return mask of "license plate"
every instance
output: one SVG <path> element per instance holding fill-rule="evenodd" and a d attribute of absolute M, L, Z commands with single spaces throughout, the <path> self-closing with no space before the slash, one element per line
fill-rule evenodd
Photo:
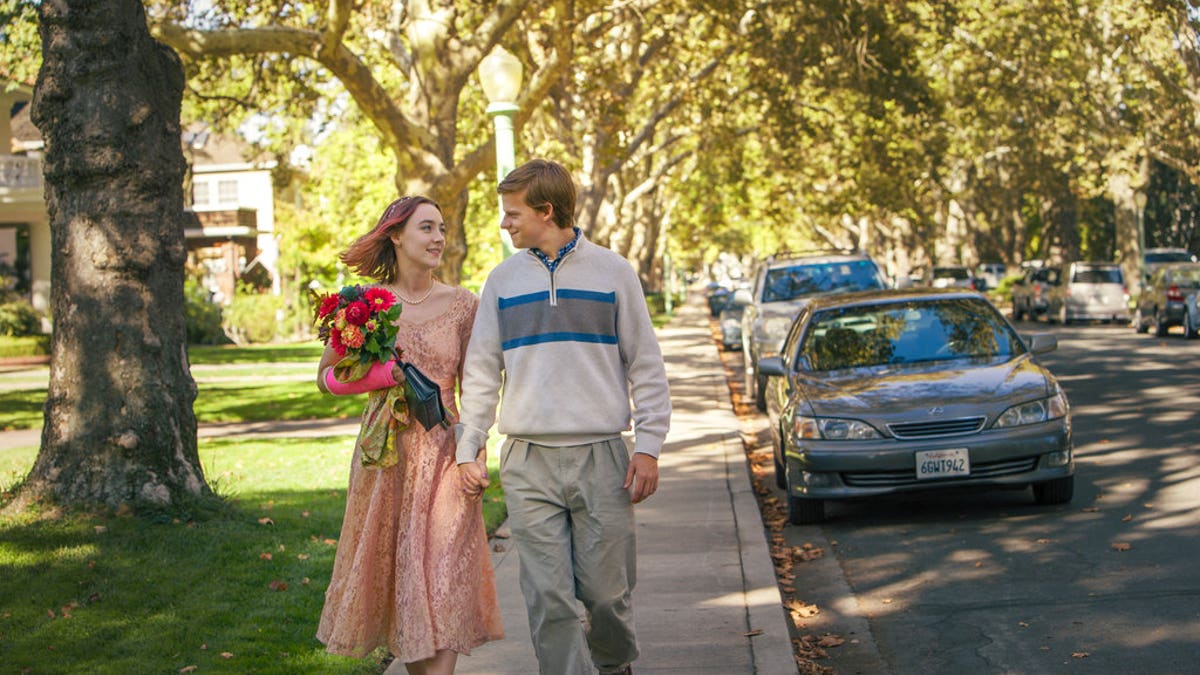
<path fill-rule="evenodd" d="M 970 475 L 970 466 L 968 449 L 964 448 L 927 451 L 919 451 L 915 453 L 917 479 L 930 479 Z"/>

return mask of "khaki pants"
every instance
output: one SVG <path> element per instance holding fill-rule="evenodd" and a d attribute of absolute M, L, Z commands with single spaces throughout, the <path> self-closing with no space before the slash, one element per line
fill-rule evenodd
<path fill-rule="evenodd" d="M 631 606 L 631 593 L 636 582 L 636 556 L 633 508 L 627 491 L 622 486 L 630 460 L 628 450 L 620 438 L 580 446 L 548 447 L 509 438 L 502 447 L 500 472 L 513 538 L 520 558 L 520 582 L 526 604 L 534 649 L 543 675 L 569 675 L 616 671 L 638 658 Z M 586 608 L 587 627 L 580 621 L 577 600 Z"/>

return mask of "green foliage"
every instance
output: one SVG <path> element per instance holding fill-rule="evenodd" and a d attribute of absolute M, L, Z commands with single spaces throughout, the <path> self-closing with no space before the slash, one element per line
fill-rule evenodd
<path fill-rule="evenodd" d="M 222 327 L 222 312 L 219 305 L 210 301 L 209 293 L 197 279 L 190 276 L 184 282 L 185 308 L 185 324 L 188 344 L 207 345 L 226 344 L 230 342 Z"/>
<path fill-rule="evenodd" d="M 0 0 L 0 62 L 3 66 L 0 71 L 8 79 L 28 85 L 34 84 L 41 61 L 40 39 L 37 32 L 37 7 L 39 3 L 32 0 Z"/>
<path fill-rule="evenodd" d="M 27 300 L 18 300 L 0 304 L 0 335 L 14 337 L 31 336 L 41 333 L 41 321 L 38 313 Z"/>

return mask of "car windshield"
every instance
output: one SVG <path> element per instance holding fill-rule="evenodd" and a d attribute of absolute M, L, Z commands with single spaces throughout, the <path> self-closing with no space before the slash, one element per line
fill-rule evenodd
<path fill-rule="evenodd" d="M 885 286 L 875 264 L 868 260 L 804 264 L 767 270 L 762 302 L 775 302 L 786 301 L 817 293 L 838 292 L 879 289 Z"/>
<path fill-rule="evenodd" d="M 1168 252 L 1154 252 L 1145 254 L 1145 262 L 1150 263 L 1183 262 L 1190 262 L 1194 261 L 1193 255 L 1185 251 L 1172 251 Z"/>
<path fill-rule="evenodd" d="M 1076 269 L 1073 274 L 1072 279 L 1073 283 L 1116 284 L 1123 284 L 1123 277 L 1120 268 L 1112 267 L 1114 268 L 1088 268 Z"/>
<path fill-rule="evenodd" d="M 947 298 L 910 301 L 829 309 L 815 313 L 800 348 L 798 361 L 814 372 L 898 363 L 938 361 L 963 358 L 1006 357 L 1024 352 L 1017 336 L 993 307 L 984 300 L 969 298 Z"/>

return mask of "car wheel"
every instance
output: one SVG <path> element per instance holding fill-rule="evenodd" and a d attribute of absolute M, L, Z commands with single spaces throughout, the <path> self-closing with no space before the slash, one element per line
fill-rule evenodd
<path fill-rule="evenodd" d="M 1070 502 L 1073 497 L 1074 476 L 1070 476 L 1033 484 L 1033 491 L 1036 503 L 1040 505 L 1063 504 Z"/>
<path fill-rule="evenodd" d="M 1135 312 L 1132 322 L 1132 325 L 1136 333 L 1143 334 L 1148 332 L 1148 327 L 1145 322 L 1140 307 Z"/>
<path fill-rule="evenodd" d="M 765 393 L 767 385 L 767 378 L 762 376 L 756 375 L 754 384 L 755 408 L 760 412 L 767 413 L 767 405 Z"/>
<path fill-rule="evenodd" d="M 823 522 L 825 518 L 824 500 L 799 497 L 789 494 L 787 502 L 789 519 L 790 523 L 796 525 L 813 524 Z"/>
<path fill-rule="evenodd" d="M 1190 310 L 1185 309 L 1183 317 L 1183 321 L 1184 335 L 1185 339 L 1196 339 L 1200 333 L 1197 329 L 1197 327 L 1193 325 L 1192 318 L 1190 315 Z"/>
<path fill-rule="evenodd" d="M 1165 337 L 1168 333 L 1168 325 L 1164 319 L 1156 309 L 1153 317 L 1154 335 L 1158 337 Z"/>

